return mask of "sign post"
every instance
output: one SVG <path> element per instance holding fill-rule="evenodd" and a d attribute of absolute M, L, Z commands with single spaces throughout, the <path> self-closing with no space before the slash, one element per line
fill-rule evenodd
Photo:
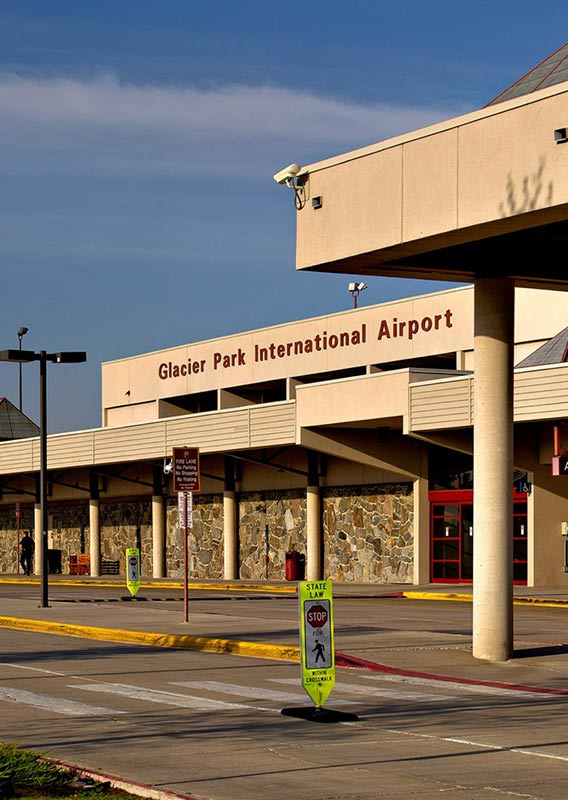
<path fill-rule="evenodd" d="M 172 461 L 174 484 L 174 491 L 178 492 L 179 527 L 183 532 L 184 587 L 184 622 L 189 622 L 189 594 L 188 590 L 189 572 L 188 535 L 193 523 L 193 491 L 200 491 L 200 474 L 199 449 L 187 447 L 174 447 Z"/>
<path fill-rule="evenodd" d="M 127 587 L 133 597 L 136 595 L 140 588 L 140 552 L 138 548 L 128 548 L 126 551 L 126 565 Z"/>
<path fill-rule="evenodd" d="M 189 561 L 188 544 L 189 532 L 193 526 L 193 492 L 178 492 L 178 511 L 179 519 L 178 526 L 183 532 L 183 551 L 184 573 L 184 622 L 189 622 L 189 597 L 188 593 L 189 575 Z"/>
<path fill-rule="evenodd" d="M 20 560 L 19 546 L 20 538 L 20 520 L 21 518 L 20 503 L 16 501 L 15 508 L 15 512 L 17 527 L 17 532 L 16 553 L 17 571 L 19 574 Z"/>

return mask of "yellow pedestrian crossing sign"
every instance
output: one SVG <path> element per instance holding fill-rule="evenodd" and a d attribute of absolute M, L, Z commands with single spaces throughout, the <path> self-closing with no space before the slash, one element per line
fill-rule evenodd
<path fill-rule="evenodd" d="M 299 584 L 302 684 L 317 708 L 322 708 L 335 683 L 335 662 L 333 616 L 332 585 L 331 581 L 304 581 Z"/>
<path fill-rule="evenodd" d="M 136 595 L 140 588 L 140 552 L 138 548 L 128 548 L 126 551 L 126 565 L 127 587 L 133 597 Z"/>

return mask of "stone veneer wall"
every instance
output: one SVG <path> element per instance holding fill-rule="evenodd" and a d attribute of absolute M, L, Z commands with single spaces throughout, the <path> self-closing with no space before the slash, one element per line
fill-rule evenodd
<path fill-rule="evenodd" d="M 305 537 L 306 523 L 306 497 L 304 489 L 284 492 L 244 493 L 240 496 L 239 509 L 239 533 L 240 577 L 248 580 L 285 579 L 285 553 L 289 550 L 297 550 L 305 555 L 306 549 Z"/>
<path fill-rule="evenodd" d="M 101 539 L 101 559 L 119 561 L 121 574 L 125 574 L 125 551 L 127 547 L 139 547 L 141 551 L 141 575 L 152 575 L 152 553 L 151 502 L 138 500 L 109 503 L 101 502 L 100 509 Z M 48 534 L 48 548 L 61 550 L 61 567 L 64 574 L 69 572 L 69 556 L 90 552 L 89 506 L 87 501 L 82 503 L 73 503 L 48 506 L 49 529 Z M 17 532 L 14 509 L 0 510 L 0 573 L 14 573 L 17 568 Z M 34 515 L 33 506 L 22 506 L 21 531 L 28 530 L 34 535 Z"/>
<path fill-rule="evenodd" d="M 106 502 L 100 501 L 101 551 L 101 560 L 119 561 L 120 574 L 126 575 L 125 552 L 127 548 L 140 548 L 140 576 L 152 576 L 152 512 L 150 500 L 134 500 L 132 501 Z M 87 551 L 90 546 L 87 540 Z"/>
<path fill-rule="evenodd" d="M 382 485 L 327 489 L 322 489 L 324 539 L 324 576 L 329 579 L 339 581 L 390 583 L 411 583 L 413 579 L 413 489 L 411 484 L 388 484 Z"/>
<path fill-rule="evenodd" d="M 15 514 L 15 507 L 14 504 L 0 508 L 0 573 L 5 574 L 15 573 L 18 571 L 19 559 L 19 541 L 26 530 L 31 531 L 33 537 L 34 523 L 34 515 L 33 506 L 21 506 L 20 535 L 18 539 L 17 524 Z"/>
<path fill-rule="evenodd" d="M 332 580 L 385 583 L 411 583 L 413 578 L 413 497 L 411 484 L 384 485 L 335 488 L 322 488 L 324 555 L 324 576 Z M 280 579 L 285 578 L 285 553 L 290 549 L 306 554 L 306 499 L 304 489 L 285 492 L 243 493 L 239 499 L 239 538 L 240 578 L 247 580 Z M 121 574 L 125 575 L 125 549 L 138 546 L 141 551 L 141 576 L 152 576 L 152 546 L 151 501 L 147 499 L 101 503 L 101 555 L 103 560 L 119 560 Z M 193 527 L 189 537 L 190 577 L 194 579 L 217 579 L 223 577 L 223 496 L 219 495 L 194 495 Z M 62 572 L 69 572 L 69 556 L 89 551 L 89 508 L 86 502 L 49 507 L 50 527 L 49 547 L 62 550 Z M 178 526 L 177 497 L 169 497 L 166 506 L 166 567 L 168 577 L 183 577 L 183 538 Z M 18 554 L 14 506 L 0 510 L 0 573 L 17 572 Z M 22 504 L 21 531 L 34 529 L 33 505 Z"/>
<path fill-rule="evenodd" d="M 193 525 L 188 538 L 189 566 L 189 579 L 217 579 L 223 577 L 223 495 L 201 495 L 195 494 L 193 500 Z M 167 506 L 166 567 L 168 577 L 183 577 L 184 570 L 182 533 L 178 526 L 178 516 L 177 497 L 168 498 Z"/>

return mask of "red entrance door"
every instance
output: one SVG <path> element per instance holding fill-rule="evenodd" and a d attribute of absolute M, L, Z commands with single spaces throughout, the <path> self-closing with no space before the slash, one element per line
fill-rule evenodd
<path fill-rule="evenodd" d="M 473 490 L 446 490 L 430 492 L 431 570 L 431 582 L 471 582 L 473 578 L 473 551 L 474 541 L 473 518 Z M 514 513 L 513 558 L 513 578 L 515 583 L 525 584 L 527 580 L 527 512 L 526 495 L 513 492 Z"/>

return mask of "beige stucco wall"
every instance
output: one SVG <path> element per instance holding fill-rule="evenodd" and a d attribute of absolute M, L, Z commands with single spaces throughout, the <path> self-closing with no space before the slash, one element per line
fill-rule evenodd
<path fill-rule="evenodd" d="M 533 555 L 530 582 L 535 586 L 568 586 L 568 574 L 564 572 L 564 539 L 561 533 L 561 523 L 568 519 L 568 477 L 552 477 L 550 465 L 542 465 L 535 470 L 534 477 L 532 504 L 533 510 L 532 531 L 529 524 L 530 543 Z"/>
<path fill-rule="evenodd" d="M 451 352 L 470 347 L 472 342 L 473 292 L 468 287 L 421 296 L 281 325 L 219 339 L 200 342 L 102 364 L 102 405 L 107 424 L 120 424 L 128 418 L 129 408 L 148 419 L 156 418 L 159 409 L 153 403 L 156 399 L 179 396 L 276 380 L 312 375 L 374 364 Z M 296 355 L 296 343 L 301 343 L 303 352 Z M 192 372 L 194 363 L 200 371 Z"/>
<path fill-rule="evenodd" d="M 567 149 L 555 143 L 553 130 L 565 124 L 567 83 L 540 91 L 392 139 L 307 166 L 303 171 L 307 176 L 307 197 L 321 196 L 324 205 L 314 210 L 309 201 L 297 215 L 297 268 L 303 269 L 398 246 L 418 252 L 423 248 L 412 244 L 426 238 L 451 234 L 451 243 L 483 237 L 483 226 L 491 226 L 493 233 L 518 230 L 532 224 L 565 218 L 568 195 Z"/>
<path fill-rule="evenodd" d="M 276 380 L 282 381 L 282 392 L 290 394 L 301 386 L 302 376 L 319 376 L 325 381 L 326 372 L 368 367 L 445 354 L 460 353 L 465 368 L 471 368 L 473 346 L 473 291 L 470 286 L 380 304 L 208 341 L 196 343 L 102 364 L 102 399 L 104 425 L 117 426 L 156 419 L 160 414 L 160 399 L 216 391 L 220 406 L 227 408 L 250 406 L 250 399 L 241 399 L 222 390 Z M 566 301 L 564 293 L 519 289 L 516 293 L 517 306 L 515 336 L 518 344 L 534 349 L 543 341 L 555 335 L 566 323 Z M 309 340 L 313 349 L 300 355 L 294 354 L 295 342 L 301 342 L 305 349 Z M 190 369 L 193 364 L 199 364 L 199 372 L 175 377 L 173 372 Z M 267 353 L 267 360 L 258 360 L 259 352 Z"/>

